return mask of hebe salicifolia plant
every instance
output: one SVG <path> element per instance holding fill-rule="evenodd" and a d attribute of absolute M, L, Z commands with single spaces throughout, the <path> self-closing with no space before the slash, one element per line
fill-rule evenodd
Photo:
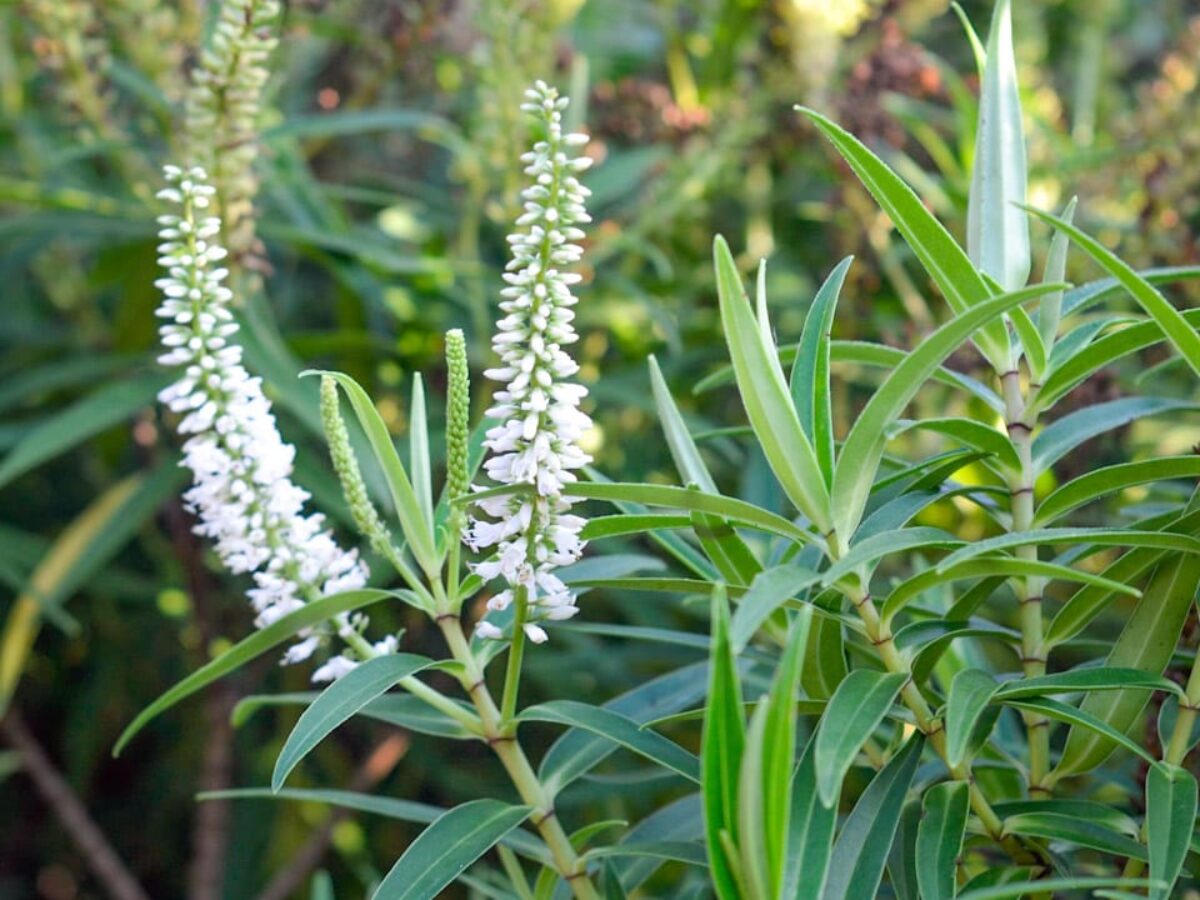
<path fill-rule="evenodd" d="M 1072 224 L 1073 201 L 1060 218 L 1025 207 L 1025 157 L 1008 0 L 999 2 L 986 46 L 965 251 L 880 158 L 827 118 L 803 109 L 884 209 L 949 306 L 950 317 L 911 351 L 830 338 L 849 259 L 834 267 L 812 302 L 795 349 L 775 346 L 761 266 L 752 304 L 731 251 L 719 236 L 714 249 L 719 310 L 732 364 L 700 387 L 736 382 L 753 438 L 791 508 L 782 512 L 722 494 L 653 359 L 652 393 L 683 486 L 613 483 L 592 470 L 579 442 L 589 425 L 569 350 L 585 200 L 577 136 L 562 133 L 563 98 L 540 82 L 527 96 L 537 130 L 494 345 L 501 364 L 486 374 L 500 383 L 481 443 L 489 456 L 481 474 L 469 428 L 468 362 L 461 332 L 449 332 L 446 484 L 435 504 L 422 380 L 414 379 L 407 467 L 367 394 L 347 375 L 321 372 L 321 410 L 334 464 L 359 531 L 402 584 L 395 590 L 369 588 L 363 561 L 337 544 L 291 479 L 293 449 L 282 442 L 259 384 L 243 367 L 205 171 L 168 168 L 162 252 L 165 362 L 184 371 L 163 399 L 181 418 L 186 463 L 196 479 L 186 498 L 229 569 L 253 574 L 258 631 L 166 693 L 128 728 L 120 747 L 153 716 L 250 659 L 290 641 L 285 663 L 325 655 L 313 680 L 333 682 L 311 701 L 277 758 L 272 790 L 333 730 L 399 687 L 415 705 L 394 705 L 393 721 L 420 732 L 488 743 L 510 777 L 520 803 L 481 797 L 439 814 L 396 862 L 373 896 L 432 898 L 495 846 L 503 869 L 480 868 L 470 884 L 484 896 L 699 896 L 767 898 L 1166 896 L 1195 868 L 1196 779 L 1183 765 L 1197 738 L 1200 668 L 1176 653 L 1200 583 L 1197 456 L 1133 459 L 1042 488 L 1057 463 L 1089 439 L 1137 419 L 1191 408 L 1189 399 L 1133 395 L 1058 415 L 1054 407 L 1104 366 L 1163 342 L 1200 374 L 1196 316 L 1178 312 L 1153 286 L 1175 273 L 1136 273 Z M 565 698 L 522 709 L 518 703 L 524 651 L 578 611 L 568 572 L 587 540 L 642 538 L 660 545 L 680 571 L 663 576 L 590 579 L 582 585 L 711 597 L 708 663 L 671 672 L 600 707 Z M 615 841 L 608 821 L 563 823 L 555 798 L 621 746 L 647 759 L 686 789 Z M 448 648 L 443 661 L 401 652 L 402 634 L 370 640 L 364 606 L 400 599 L 434 620 Z M 887 371 L 845 435 L 835 434 L 830 370 L 844 361 Z M 339 403 L 344 394 L 391 494 L 399 535 L 374 507 Z M 568 729 L 534 767 L 520 738 L 521 723 L 548 722 Z M 902 418 L 921 391 L 965 396 L 962 415 Z M 1072 244 L 1111 277 L 1072 289 L 1063 280 Z M 1043 278 L 1031 286 L 1030 216 L 1053 226 Z M 404 818 L 425 814 L 390 798 L 342 794 L 324 799 Z M 988 523 L 988 538 L 928 524 L 937 510 L 966 511 Z M 1116 640 L 1095 641 L 1088 630 L 1117 601 L 1133 610 Z M 949 356 L 973 342 L 990 372 L 977 378 L 947 367 Z M 438 669 L 458 680 L 463 696 L 449 697 L 418 676 Z M 695 644 L 697 635 L 645 628 L 627 638 Z M 586 520 L 571 509 L 582 499 L 612 503 L 618 512 Z M 462 616 L 479 595 L 489 609 L 468 640 Z M 698 756 L 666 736 L 701 724 Z M 1172 660 L 1192 668 L 1184 688 L 1162 675 Z M 1165 695 L 1156 729 L 1143 723 L 1153 693 Z M 1101 301 L 1131 297 L 1140 311 L 1101 311 Z M 1159 485 L 1152 502 L 1118 503 L 1144 485 Z M 1101 526 L 1070 524 L 1098 508 L 1111 517 Z M 488 672 L 505 655 L 498 700 Z"/>

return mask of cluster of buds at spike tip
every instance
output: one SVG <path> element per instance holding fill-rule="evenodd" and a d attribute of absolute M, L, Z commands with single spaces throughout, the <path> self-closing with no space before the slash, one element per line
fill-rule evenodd
<path fill-rule="evenodd" d="M 212 35 L 191 75 L 192 84 L 185 103 L 185 134 L 189 159 L 208 170 L 218 192 L 216 199 L 224 226 L 223 239 L 234 261 L 248 268 L 262 268 L 255 228 L 253 202 L 259 183 L 253 167 L 259 151 L 258 131 L 263 89 L 270 75 L 266 63 L 278 40 L 274 31 L 281 9 L 279 0 L 221 0 Z"/>
<path fill-rule="evenodd" d="M 166 351 L 158 360 L 165 366 L 182 369 L 182 377 L 160 394 L 160 401 L 181 417 L 177 430 L 185 436 L 183 464 L 193 473 L 193 486 L 183 495 L 188 509 L 199 519 L 195 532 L 212 540 L 224 565 L 234 574 L 249 573 L 256 585 L 247 593 L 257 614 L 255 626 L 263 628 L 319 597 L 364 587 L 369 572 L 354 551 L 344 551 L 323 526 L 323 516 L 303 511 L 310 495 L 292 481 L 294 448 L 283 441 L 259 378 L 251 377 L 242 364 L 242 349 L 234 340 L 238 327 L 229 308 L 233 293 L 224 285 L 229 271 L 221 264 L 227 253 L 219 243 L 220 219 L 206 214 L 214 191 L 202 169 L 164 168 L 169 186 L 157 195 L 180 210 L 160 217 L 159 263 L 167 273 L 155 282 L 165 298 L 156 314 L 167 321 L 159 330 Z M 307 660 L 329 637 L 318 628 L 301 634 L 301 640 L 286 651 L 285 664 Z M 336 655 L 315 672 L 314 681 L 331 680 L 352 669 L 356 661 Z M 367 622 L 362 615 L 335 620 L 342 637 L 358 639 Z M 373 648 L 378 653 L 394 651 L 395 639 L 390 637 Z"/>
<path fill-rule="evenodd" d="M 576 177 L 592 160 L 574 154 L 588 139 L 582 134 L 563 134 L 562 113 L 569 101 L 543 82 L 538 82 L 521 108 L 532 116 L 539 138 L 522 160 L 531 182 L 523 192 L 523 210 L 509 239 L 511 250 L 500 307 L 505 314 L 498 323 L 492 346 L 502 363 L 484 374 L 503 384 L 488 415 L 501 423 L 488 431 L 486 473 L 497 485 L 511 485 L 522 490 L 475 501 L 476 513 L 465 533 L 465 542 L 474 551 L 491 550 L 491 556 L 473 568 L 485 581 L 501 576 L 509 586 L 488 600 L 491 611 L 507 609 L 521 591 L 528 610 L 525 633 L 535 643 L 547 637 L 539 622 L 567 619 L 576 613 L 575 597 L 553 570 L 577 561 L 585 545 L 579 534 L 586 520 L 572 513 L 563 488 L 576 480 L 575 472 L 591 461 L 578 444 L 592 422 L 578 407 L 587 390 L 570 380 L 579 368 L 565 348 L 575 341 L 572 286 L 580 281 L 580 275 L 566 270 L 580 262 L 584 233 L 579 226 L 590 221 L 584 205 L 589 192 Z M 485 619 L 478 624 L 476 633 L 485 638 L 501 638 L 500 628 Z"/>

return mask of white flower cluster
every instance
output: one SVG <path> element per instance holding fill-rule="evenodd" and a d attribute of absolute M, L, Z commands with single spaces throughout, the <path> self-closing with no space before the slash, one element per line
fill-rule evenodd
<path fill-rule="evenodd" d="M 498 323 L 493 345 L 503 364 L 484 373 L 491 379 L 505 383 L 488 415 L 503 423 L 488 431 L 486 445 L 492 454 L 484 466 L 492 480 L 502 485 L 527 486 L 525 491 L 475 502 L 488 519 L 473 519 L 464 539 L 474 551 L 495 547 L 494 555 L 473 568 L 485 580 L 502 575 L 510 587 L 489 599 L 488 607 L 495 612 L 509 607 L 518 592 L 524 590 L 529 612 L 525 633 L 535 643 L 547 638 L 538 621 L 566 619 L 578 612 L 574 596 L 552 570 L 578 560 L 585 544 L 579 537 L 585 519 L 569 513 L 571 504 L 563 494 L 563 486 L 577 480 L 574 471 L 591 462 L 578 443 L 592 422 L 578 407 L 587 389 L 569 381 L 579 367 L 563 348 L 578 339 L 572 324 L 576 299 L 570 292 L 581 276 L 563 270 L 578 262 L 583 252 L 577 243 L 585 234 L 577 225 L 591 221 L 583 205 L 590 192 L 575 177 L 590 165 L 590 158 L 574 156 L 574 149 L 587 142 L 585 134 L 562 134 L 562 112 L 569 100 L 539 81 L 521 108 L 532 115 L 544 134 L 522 158 L 532 182 L 523 192 L 524 212 L 516 221 L 518 231 L 508 237 L 512 250 L 500 306 L 505 315 Z M 501 638 L 500 628 L 481 620 L 476 631 L 483 638 Z"/>
<path fill-rule="evenodd" d="M 251 377 L 242 365 L 242 348 L 230 339 L 239 330 L 228 307 L 233 294 L 223 283 L 229 271 L 220 264 L 227 251 L 215 241 L 222 225 L 217 217 L 203 215 L 213 193 L 203 169 L 163 168 L 169 185 L 157 196 L 181 207 L 180 213 L 160 216 L 159 262 L 168 274 L 154 282 L 165 297 L 156 315 L 169 321 L 159 329 L 166 353 L 158 359 L 164 365 L 184 368 L 183 377 L 160 393 L 160 401 L 183 416 L 177 428 L 186 436 L 183 464 L 193 472 L 193 486 L 183 495 L 189 509 L 200 518 L 195 532 L 213 540 L 220 558 L 232 573 L 251 573 L 256 586 L 248 592 L 259 629 L 300 608 L 307 600 L 365 586 L 368 572 L 356 553 L 342 550 L 322 526 L 323 516 L 302 511 L 310 495 L 291 480 L 295 449 L 282 440 L 260 379 Z M 285 664 L 309 659 L 323 639 L 320 633 L 308 632 L 284 654 Z M 315 672 L 313 681 L 333 680 L 355 665 L 353 659 L 335 657 Z M 337 621 L 340 634 L 361 630 L 367 622 L 360 615 L 352 624 L 344 618 Z M 375 650 L 387 653 L 391 645 L 385 642 Z"/>

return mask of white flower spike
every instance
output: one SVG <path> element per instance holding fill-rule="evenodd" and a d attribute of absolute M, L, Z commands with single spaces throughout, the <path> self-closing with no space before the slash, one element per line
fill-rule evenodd
<path fill-rule="evenodd" d="M 579 535 L 586 520 L 569 512 L 572 503 L 563 495 L 564 486 L 576 481 L 575 471 L 591 461 L 578 444 L 592 422 L 578 407 L 587 389 L 569 380 L 579 368 L 564 348 L 578 339 L 572 324 L 576 300 L 570 289 L 581 277 L 565 270 L 581 259 L 581 225 L 590 221 L 584 205 L 590 193 L 576 178 L 593 161 L 573 154 L 589 139 L 583 134 L 563 134 L 562 113 L 569 101 L 540 80 L 527 94 L 522 109 L 533 116 L 542 133 L 531 151 L 521 157 L 532 180 L 523 193 L 524 211 L 516 221 L 517 230 L 508 237 L 512 250 L 500 306 L 505 315 L 498 323 L 492 345 L 502 364 L 484 374 L 504 384 L 488 414 L 502 423 L 488 431 L 486 445 L 492 453 L 484 468 L 495 483 L 528 488 L 507 496 L 482 499 L 475 505 L 487 518 L 473 519 L 463 539 L 475 551 L 495 547 L 493 556 L 473 568 L 485 581 L 502 575 L 510 587 L 491 598 L 487 608 L 497 612 L 511 605 L 519 589 L 525 591 L 529 614 L 524 633 L 532 642 L 543 643 L 548 635 L 536 622 L 567 619 L 576 613 L 575 597 L 553 570 L 577 561 L 585 545 Z M 482 620 L 475 633 L 492 640 L 503 636 L 494 624 Z"/>
<path fill-rule="evenodd" d="M 159 400 L 183 417 L 178 427 L 185 439 L 183 464 L 193 472 L 193 486 L 183 495 L 188 508 L 200 518 L 195 532 L 213 540 L 218 554 L 231 573 L 251 573 L 256 586 L 247 593 L 257 614 L 255 624 L 261 629 L 313 599 L 365 586 L 368 572 L 356 552 L 343 550 L 323 526 L 323 516 L 303 513 L 309 494 L 291 480 L 295 449 L 282 440 L 260 379 L 251 377 L 242 364 L 242 348 L 231 341 L 238 328 L 228 307 L 233 293 L 223 284 L 229 271 L 220 264 L 227 252 L 215 242 L 221 227 L 219 218 L 203 215 L 214 192 L 203 169 L 166 166 L 163 170 L 169 185 L 157 196 L 181 208 L 179 213 L 160 216 L 159 263 L 168 273 L 155 283 L 165 297 L 156 315 L 169 321 L 159 329 L 165 352 L 158 362 L 183 369 L 182 378 L 161 392 Z M 307 660 L 322 643 L 322 634 L 308 632 L 284 654 L 284 664 Z M 356 661 L 338 655 L 317 670 L 313 681 L 333 680 L 353 668 Z M 359 614 L 352 622 L 343 616 L 336 623 L 340 635 L 361 632 L 368 620 Z M 389 652 L 387 639 L 374 647 L 376 652 Z"/>

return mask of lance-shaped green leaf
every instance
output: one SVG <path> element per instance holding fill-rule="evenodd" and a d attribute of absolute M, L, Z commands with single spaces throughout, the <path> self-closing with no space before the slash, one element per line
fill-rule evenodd
<path fill-rule="evenodd" d="M 1054 348 L 1062 312 L 1063 292 L 1058 291 L 1047 295 L 1043 298 L 1039 307 L 1037 325 L 1044 345 L 1048 352 Z M 1043 278 L 1044 282 L 1059 282 L 1064 280 L 1069 240 L 1066 234 L 1057 230 L 1052 239 L 1048 253 Z M 1072 223 L 1077 201 L 1073 196 L 1063 211 L 1061 217 L 1064 222 Z"/>
<path fill-rule="evenodd" d="M 743 719 L 741 689 L 729 635 L 729 611 L 724 591 L 719 585 L 713 593 L 712 608 L 712 635 L 709 682 L 701 746 L 701 774 L 706 839 L 714 888 L 721 899 L 737 900 L 739 893 L 738 880 L 728 851 L 738 847 L 738 782 L 745 740 L 745 723 Z"/>
<path fill-rule="evenodd" d="M 782 897 L 798 900 L 818 900 L 822 895 L 831 855 L 833 838 L 837 820 L 837 808 L 822 804 L 817 787 L 814 746 L 816 741 L 810 739 L 793 775 L 790 793 L 791 809 L 789 822 L 787 859 Z"/>
<path fill-rule="evenodd" d="M 1127 893 L 1118 894 L 1114 891 L 1107 894 L 1098 893 L 1102 889 L 1123 889 L 1127 891 L 1145 888 L 1148 884 L 1148 880 L 1128 877 L 1067 877 L 1005 882 L 1000 884 L 982 886 L 959 894 L 959 900 L 1017 900 L 1028 895 L 1043 893 L 1053 896 L 1058 892 L 1085 891 L 1097 891 L 1091 896 L 1128 897 Z"/>
<path fill-rule="evenodd" d="M 1004 822 L 1005 833 L 1062 841 L 1116 855 L 1145 860 L 1147 851 L 1138 842 L 1127 836 L 1113 831 L 1102 824 L 1081 819 L 1077 816 L 1063 815 L 1051 812 L 1029 812 L 1008 816 Z"/>
<path fill-rule="evenodd" d="M 364 589 L 331 595 L 308 603 L 249 636 L 179 682 L 142 711 L 122 733 L 114 747 L 113 756 L 118 755 L 130 740 L 150 721 L 185 698 L 262 654 L 285 642 L 301 631 L 328 620 L 341 613 L 349 612 L 372 604 L 393 595 L 385 590 Z"/>
<path fill-rule="evenodd" d="M 321 741 L 334 730 L 403 679 L 435 664 L 433 660 L 413 654 L 392 654 L 367 660 L 328 686 L 304 712 L 290 734 L 277 758 L 272 777 L 272 789 L 278 791 L 297 764 Z"/>
<path fill-rule="evenodd" d="M 965 760 L 977 724 L 1000 686 L 989 673 L 979 669 L 968 668 L 960 671 L 953 678 L 947 700 L 945 720 L 946 736 L 946 763 L 953 769 Z"/>
<path fill-rule="evenodd" d="M 1178 399 L 1154 397 L 1127 397 L 1081 409 L 1053 422 L 1039 433 L 1032 443 L 1033 466 L 1035 471 L 1042 472 L 1085 441 L 1141 418 L 1187 409 L 1197 409 L 1197 404 Z"/>
<path fill-rule="evenodd" d="M 699 782 L 699 762 L 695 756 L 667 738 L 642 726 L 630 718 L 612 710 L 575 701 L 562 700 L 533 705 L 520 713 L 517 720 L 554 723 L 582 729 L 610 740 L 694 782 Z"/>
<path fill-rule="evenodd" d="M 412 483 L 418 506 L 432 532 L 434 525 L 432 477 L 424 386 L 420 373 L 415 373 L 413 379 L 409 429 L 410 448 L 409 453 L 410 464 L 412 468 Z"/>
<path fill-rule="evenodd" d="M 1115 599 L 1115 594 L 1108 589 L 1088 585 L 1076 592 L 1063 606 L 1047 628 L 1046 639 L 1049 646 L 1059 644 L 1076 636 Z M 1128 584 L 1134 583 L 1163 557 L 1168 550 L 1154 547 L 1140 547 L 1124 553 L 1102 571 L 1103 577 Z M 1186 534 L 1200 533 L 1200 512 L 1192 512 L 1167 523 L 1163 530 Z"/>
<path fill-rule="evenodd" d="M 1030 212 L 1067 234 L 1074 242 L 1121 283 L 1137 302 L 1156 322 L 1195 372 L 1200 375 L 1200 334 L 1190 326 L 1183 316 L 1149 281 L 1091 237 L 1069 223 L 1052 215 L 1029 208 Z"/>
<path fill-rule="evenodd" d="M 828 808 L 836 804 L 843 780 L 862 746 L 880 724 L 895 700 L 908 677 L 903 673 L 889 673 L 860 669 L 851 673 L 836 690 L 825 711 L 815 737 L 815 760 L 817 781 L 821 800 Z"/>
<path fill-rule="evenodd" d="M 831 495 L 837 534 L 848 539 L 858 525 L 883 454 L 888 429 L 940 364 L 984 324 L 994 320 L 1005 311 L 1062 285 L 1040 285 L 981 301 L 938 328 L 900 362 L 867 403 L 845 440 L 837 463 Z"/>
<path fill-rule="evenodd" d="M 1009 437 L 1001 430 L 971 419 L 957 418 L 931 418 L 911 421 L 902 421 L 898 423 L 901 430 L 922 430 L 943 434 L 963 446 L 993 456 L 998 463 L 1010 471 L 1019 471 L 1021 466 L 1020 460 L 1015 447 Z"/>
<path fill-rule="evenodd" d="M 667 385 L 655 356 L 651 355 L 648 360 L 652 392 L 660 422 L 672 458 L 684 484 L 694 484 L 706 493 L 715 494 L 719 492 L 680 413 Z"/>
<path fill-rule="evenodd" d="M 1161 675 L 1170 659 L 1200 582 L 1200 558 L 1192 554 L 1183 554 L 1160 564 L 1107 658 L 1105 665 L 1140 669 L 1153 675 Z M 1134 726 L 1151 695 L 1145 687 L 1088 694 L 1080 708 L 1125 734 Z M 1111 740 L 1074 726 L 1069 733 L 1056 773 L 1061 776 L 1086 772 L 1103 762 L 1115 747 Z"/>
<path fill-rule="evenodd" d="M 764 696 L 751 715 L 742 756 L 737 789 L 737 809 L 738 825 L 736 843 L 742 897 L 765 898 L 772 896 L 767 848 L 765 803 L 768 795 L 764 790 L 766 775 L 764 767 L 765 733 L 768 705 Z M 735 846 L 731 840 L 726 842 L 727 847 Z"/>
<path fill-rule="evenodd" d="M 1123 583 L 1058 564 L 1007 557 L 997 557 L 966 561 L 953 565 L 942 571 L 935 568 L 924 570 L 896 586 L 884 601 L 880 613 L 882 619 L 889 622 L 900 611 L 922 593 L 938 585 L 955 580 L 997 576 L 1037 577 L 1089 584 L 1133 596 L 1140 596 L 1140 591 Z"/>
<path fill-rule="evenodd" d="M 734 522 L 803 543 L 811 542 L 814 536 L 787 519 L 748 502 L 720 495 L 714 495 L 695 490 L 673 486 L 607 482 L 579 482 L 567 486 L 564 493 L 574 497 L 611 501 L 615 503 L 635 503 L 716 514 Z"/>
<path fill-rule="evenodd" d="M 996 699 L 1000 701 L 1019 698 L 1079 692 L 1108 691 L 1137 688 L 1155 691 L 1164 691 L 1181 697 L 1184 691 L 1172 681 L 1141 669 L 1116 666 L 1092 666 L 1088 665 L 1062 672 L 1011 680 L 1003 684 L 996 693 Z"/>
<path fill-rule="evenodd" d="M 806 609 L 794 619 L 784 653 L 780 660 L 765 707 L 759 785 L 762 796 L 762 830 L 768 889 L 767 896 L 780 897 L 783 887 L 787 862 L 792 801 L 789 791 L 781 790 L 781 786 L 789 784 L 793 775 L 798 708 L 796 703 L 802 662 L 813 616 L 811 609 Z"/>
<path fill-rule="evenodd" d="M 791 394 L 803 429 L 813 444 L 819 464 L 828 484 L 832 482 L 834 451 L 830 378 L 831 327 L 839 296 L 853 257 L 847 257 L 829 274 L 819 289 L 807 314 L 800 341 L 797 347 L 790 382 Z"/>
<path fill-rule="evenodd" d="M 1060 518 L 1080 506 L 1130 487 L 1175 478 L 1200 478 L 1200 457 L 1192 455 L 1169 457 L 1115 465 L 1088 472 L 1061 486 L 1048 495 L 1038 507 L 1034 520 L 1035 525 L 1045 524 Z"/>
<path fill-rule="evenodd" d="M 441 562 L 436 550 L 430 521 L 401 461 L 386 426 L 367 393 L 350 376 L 335 372 L 305 372 L 311 374 L 328 375 L 336 380 L 345 393 L 366 435 L 378 463 L 385 476 L 403 533 L 418 563 L 427 575 L 439 574 Z"/>
<path fill-rule="evenodd" d="M 1152 346 L 1167 338 L 1155 321 L 1144 321 L 1127 317 L 1116 317 L 1084 323 L 1064 336 L 1057 349 L 1054 362 L 1037 396 L 1038 407 L 1047 409 L 1098 370 L 1141 349 Z M 1184 310 L 1183 315 L 1189 325 L 1200 328 L 1200 309 Z M 1116 329 L 1091 341 L 1093 336 L 1111 325 Z"/>
<path fill-rule="evenodd" d="M 923 735 L 917 734 L 911 738 L 870 783 L 847 818 L 834 847 L 826 883 L 822 896 L 823 900 L 855 900 L 876 896 L 891 845 L 897 829 L 905 798 L 916 771 L 924 741 Z"/>
<path fill-rule="evenodd" d="M 958 314 L 986 300 L 991 292 L 978 269 L 941 223 L 929 213 L 921 200 L 911 188 L 859 141 L 826 117 L 802 107 L 796 107 L 825 134 L 890 218 L 945 297 L 951 309 Z M 986 326 L 978 344 L 994 366 L 1002 367 L 1007 364 L 1009 347 L 1007 333 L 1000 322 L 992 322 Z"/>
<path fill-rule="evenodd" d="M 201 801 L 228 799 L 232 800 L 245 799 L 249 800 L 290 801 L 301 803 L 318 803 L 354 811 L 410 822 L 430 824 L 448 812 L 444 808 L 423 803 L 393 798 L 370 793 L 327 789 L 301 789 L 285 788 L 277 792 L 267 788 L 240 788 L 200 793 L 196 798 Z M 535 835 L 525 831 L 513 830 L 500 839 L 500 843 L 531 860 L 546 866 L 553 866 L 553 857 L 548 847 Z"/>
<path fill-rule="evenodd" d="M 920 894 L 923 900 L 952 900 L 956 891 L 956 868 L 965 833 L 969 804 L 969 789 L 966 781 L 952 781 L 935 785 L 924 794 L 923 815 L 917 834 L 916 847 L 916 871 Z"/>
<path fill-rule="evenodd" d="M 527 818 L 533 808 L 526 806 L 514 806 L 490 799 L 479 799 L 461 805 L 444 813 L 413 841 L 385 877 L 372 896 L 372 900 L 424 900 L 437 896 L 469 866 Z"/>
<path fill-rule="evenodd" d="M 981 87 L 972 180 L 968 197 L 967 238 L 968 255 L 978 269 L 990 276 L 1006 290 L 1015 290 L 1026 285 L 1031 266 L 1028 219 L 1018 205 L 1026 201 L 1026 157 L 1013 44 L 1010 0 L 999 0 L 994 8 Z"/>
<path fill-rule="evenodd" d="M 888 876 L 897 900 L 921 900 L 916 872 L 917 860 L 916 842 L 922 816 L 922 807 L 919 799 L 912 799 L 905 803 L 901 812 L 896 835 L 888 857 L 887 868 Z"/>
<path fill-rule="evenodd" d="M 742 597 L 732 619 L 731 638 L 735 651 L 741 652 L 761 625 L 782 605 L 820 580 L 820 575 L 798 565 L 784 565 L 765 570 L 755 577 L 749 589 Z"/>
<path fill-rule="evenodd" d="M 762 328 L 755 318 L 728 245 L 719 235 L 714 241 L 714 257 L 722 323 L 744 408 L 768 462 L 787 495 L 800 511 L 823 533 L 830 529 L 829 493 L 812 444 L 802 427 L 792 402 L 775 347 L 765 340 Z"/>
<path fill-rule="evenodd" d="M 1151 888 L 1150 897 L 1154 900 L 1167 900 L 1178 877 L 1189 848 L 1189 839 L 1195 827 L 1197 807 L 1197 782 L 1190 772 L 1178 766 L 1162 763 L 1151 767 L 1148 774 L 1146 790 L 1147 813 L 1146 820 L 1150 876 L 1153 881 L 1164 883 L 1165 887 Z"/>
<path fill-rule="evenodd" d="M 1038 713 L 1043 717 L 1055 720 L 1084 730 L 1106 739 L 1153 765 L 1158 761 L 1139 744 L 1092 714 L 1072 705 L 1046 697 L 1019 699 L 1005 699 L 1004 704 L 1020 710 Z"/>
<path fill-rule="evenodd" d="M 1032 545 L 1079 544 L 1077 545 L 1148 547 L 1178 551 L 1189 554 L 1200 553 L 1200 540 L 1189 535 L 1170 532 L 1132 529 L 1078 528 L 1046 528 L 1039 530 L 1006 534 L 973 543 L 954 551 L 939 562 L 937 568 L 942 572 L 969 559 L 1003 550 Z"/>

